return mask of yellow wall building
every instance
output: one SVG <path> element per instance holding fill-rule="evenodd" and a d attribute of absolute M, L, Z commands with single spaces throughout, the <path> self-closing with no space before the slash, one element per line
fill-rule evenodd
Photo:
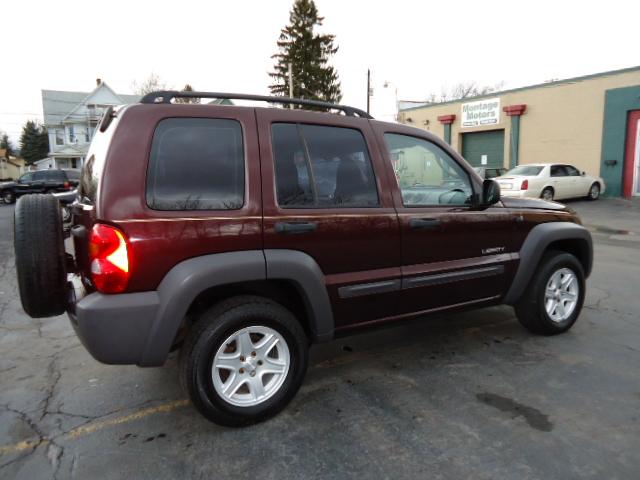
<path fill-rule="evenodd" d="M 607 194 L 614 196 L 640 195 L 640 66 L 493 93 L 489 95 L 448 102 L 408 108 L 399 112 L 399 122 L 430 131 L 448 142 L 474 166 L 503 166 L 507 168 L 520 164 L 561 162 L 574 165 L 592 175 L 601 175 L 607 184 Z"/>

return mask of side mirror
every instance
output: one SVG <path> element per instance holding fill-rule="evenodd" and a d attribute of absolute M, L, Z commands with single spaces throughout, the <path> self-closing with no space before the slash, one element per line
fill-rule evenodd
<path fill-rule="evenodd" d="M 585 171 L 581 171 L 581 176 L 585 176 L 586 174 L 586 172 Z"/>
<path fill-rule="evenodd" d="M 483 206 L 490 206 L 496 204 L 500 199 L 501 193 L 499 184 L 494 180 L 490 179 L 486 179 L 483 183 L 482 194 L 482 202 Z"/>

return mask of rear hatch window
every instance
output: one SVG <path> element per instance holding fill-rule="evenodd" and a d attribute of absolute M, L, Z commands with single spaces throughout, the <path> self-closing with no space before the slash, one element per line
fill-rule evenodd
<path fill-rule="evenodd" d="M 82 202 L 86 202 L 95 203 L 101 178 L 103 174 L 108 149 L 112 138 L 118 123 L 118 117 L 121 116 L 126 107 L 119 107 L 113 110 L 114 117 L 105 132 L 101 132 L 99 128 L 96 128 L 87 154 L 85 163 L 80 174 L 79 196 Z"/>

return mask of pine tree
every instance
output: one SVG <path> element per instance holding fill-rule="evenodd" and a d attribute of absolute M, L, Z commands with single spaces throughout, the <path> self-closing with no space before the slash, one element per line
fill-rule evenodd
<path fill-rule="evenodd" d="M 6 150 L 6 154 L 7 156 L 12 155 L 14 153 L 12 145 L 10 140 L 8 134 L 5 133 L 1 135 L 0 140 L 0 149 L 4 149 Z"/>
<path fill-rule="evenodd" d="M 27 164 L 31 164 L 36 161 L 45 158 L 49 151 L 49 147 L 48 136 L 46 128 L 31 120 L 29 120 L 24 125 L 20 139 L 20 143 L 21 155 L 25 160 Z"/>
<path fill-rule="evenodd" d="M 334 45 L 334 35 L 314 33 L 314 27 L 322 25 L 324 18 L 319 16 L 314 0 L 296 0 L 290 13 L 290 24 L 282 29 L 277 44 L 280 51 L 272 56 L 276 61 L 273 72 L 269 73 L 275 83 L 269 86 L 272 94 L 280 96 L 289 96 L 288 63 L 292 63 L 293 89 L 293 97 L 320 100 L 336 103 L 340 102 L 342 96 L 340 83 L 337 72 L 329 63 L 330 57 L 338 51 L 338 47 Z"/>
<path fill-rule="evenodd" d="M 177 103 L 190 104 L 198 104 L 202 101 L 201 100 L 200 98 L 175 98 L 175 102 Z M 194 90 L 190 84 L 186 84 L 182 90 L 180 91 L 185 92 L 193 92 Z"/>

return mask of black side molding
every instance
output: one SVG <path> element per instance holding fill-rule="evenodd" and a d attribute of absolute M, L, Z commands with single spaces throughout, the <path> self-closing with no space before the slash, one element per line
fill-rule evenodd
<path fill-rule="evenodd" d="M 501 265 L 494 266 L 442 273 L 423 276 L 406 278 L 402 280 L 402 289 L 406 289 L 420 287 L 442 284 L 491 276 L 503 274 L 505 266 Z"/>
<path fill-rule="evenodd" d="M 401 290 L 401 283 L 400 279 L 393 279 L 391 280 L 346 286 L 340 287 L 338 291 L 340 298 L 350 298 L 367 295 L 386 293 Z"/>

